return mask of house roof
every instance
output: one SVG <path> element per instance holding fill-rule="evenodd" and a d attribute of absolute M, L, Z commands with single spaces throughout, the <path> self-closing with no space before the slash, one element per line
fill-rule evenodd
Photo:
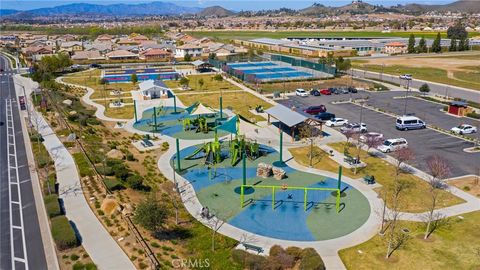
<path fill-rule="evenodd" d="M 99 51 L 98 51 L 92 50 L 94 51 L 81 51 L 75 52 L 75 54 L 71 57 L 73 60 L 90 59 L 103 59 L 104 57 L 100 55 Z"/>
<path fill-rule="evenodd" d="M 406 44 L 399 42 L 393 42 L 385 44 L 385 46 L 394 47 L 406 47 Z"/>
<path fill-rule="evenodd" d="M 289 127 L 292 127 L 299 124 L 303 122 L 307 119 L 307 117 L 299 113 L 288 108 L 283 105 L 280 104 L 266 110 L 265 112 L 275 118 Z"/>
<path fill-rule="evenodd" d="M 106 54 L 106 56 L 111 58 L 114 57 L 134 57 L 138 56 L 138 55 L 128 51 L 124 50 L 116 50 L 111 52 L 110 52 Z"/>
<path fill-rule="evenodd" d="M 168 90 L 170 90 L 163 81 L 159 80 L 148 80 L 141 82 L 139 85 L 139 89 L 142 91 L 148 90 L 152 88 L 162 88 Z"/>
<path fill-rule="evenodd" d="M 154 49 L 149 49 L 145 51 L 141 52 L 141 54 L 145 56 L 160 55 L 169 55 L 172 53 L 163 49 L 159 49 L 153 48 Z"/>

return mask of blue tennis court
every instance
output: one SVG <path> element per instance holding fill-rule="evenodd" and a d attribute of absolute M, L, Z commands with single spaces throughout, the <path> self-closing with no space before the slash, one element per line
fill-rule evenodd
<path fill-rule="evenodd" d="M 275 81 L 298 79 L 305 79 L 314 77 L 313 71 L 312 73 L 305 72 L 304 69 L 300 69 L 294 66 L 288 66 L 282 65 L 272 62 L 267 61 L 265 62 L 257 62 L 235 63 L 229 63 L 224 70 L 237 77 L 245 81 L 249 81 L 254 82 L 259 80 L 262 81 Z"/>

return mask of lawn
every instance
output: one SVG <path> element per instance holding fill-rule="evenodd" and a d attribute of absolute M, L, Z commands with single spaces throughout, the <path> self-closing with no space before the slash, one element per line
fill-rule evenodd
<path fill-rule="evenodd" d="M 339 254 L 347 269 L 473 269 L 480 269 L 480 230 L 478 230 L 478 224 L 480 224 L 480 212 L 478 211 L 462 215 L 463 219 L 456 217 L 451 217 L 448 225 L 434 232 L 427 241 L 423 240 L 424 225 L 420 223 L 410 222 L 402 222 L 402 227 L 409 228 L 411 232 L 411 237 L 405 246 L 394 252 L 392 256 L 388 261 L 384 259 L 386 251 L 385 241 L 382 237 L 378 235 L 366 242 L 356 246 L 346 249 L 340 251 Z"/>
<path fill-rule="evenodd" d="M 217 81 L 213 79 L 214 75 L 188 75 L 189 83 L 189 87 L 192 89 L 185 93 L 187 93 L 190 91 L 219 91 L 224 90 L 222 91 L 235 90 L 242 90 L 236 86 L 225 80 Z M 170 88 L 174 90 L 181 87 L 179 81 L 170 80 L 172 81 L 165 81 L 165 84 Z M 201 79 L 204 81 L 204 85 L 202 86 L 198 83 Z M 181 93 L 180 91 L 176 91 L 177 94 Z"/>
<path fill-rule="evenodd" d="M 105 112 L 105 116 L 113 118 L 126 119 L 132 119 L 134 116 L 134 109 L 133 105 L 125 105 L 125 106 L 117 108 L 107 108 L 107 110 Z"/>
<path fill-rule="evenodd" d="M 223 108 L 230 108 L 237 114 L 239 114 L 248 119 L 254 119 L 257 121 L 262 121 L 267 120 L 262 117 L 253 114 L 248 110 L 253 109 L 258 105 L 262 105 L 265 109 L 271 107 L 271 104 L 266 102 L 259 98 L 247 92 L 235 92 L 233 93 L 223 93 Z M 220 94 L 214 93 L 216 94 L 200 95 L 184 95 L 178 96 L 186 107 L 198 101 L 213 108 L 219 108 L 219 100 Z"/>
<path fill-rule="evenodd" d="M 377 182 L 384 187 L 374 190 L 381 195 L 386 188 L 388 194 L 394 187 L 393 185 L 395 169 L 393 165 L 379 158 L 373 157 L 362 150 L 360 153 L 360 159 L 367 164 L 367 167 L 358 170 L 356 176 L 353 170 L 343 169 L 343 175 L 352 178 L 361 178 L 367 175 L 374 175 Z M 428 189 L 428 183 L 413 175 L 409 174 L 401 174 L 400 179 L 410 184 L 404 194 L 404 202 L 401 211 L 410 212 L 423 212 L 427 210 L 426 204 L 429 202 L 429 197 L 427 197 Z M 330 171 L 335 173 L 338 172 L 338 164 L 329 158 L 327 154 L 317 147 L 315 152 L 318 153 L 313 163 L 314 168 Z M 445 191 L 441 193 L 439 207 L 446 207 L 464 202 L 463 200 Z M 308 160 L 307 155 L 308 151 L 308 147 L 300 147 L 302 148 L 290 149 L 290 150 L 295 159 L 301 164 L 308 166 Z M 343 153 L 344 143 L 335 143 L 328 145 L 341 153 Z M 349 150 L 350 153 L 356 153 L 354 147 Z M 387 199 L 387 205 L 390 203 Z"/>
<path fill-rule="evenodd" d="M 417 36 L 422 36 L 426 38 L 435 38 L 437 34 L 436 32 L 396 32 L 386 33 L 370 31 L 293 31 L 256 31 L 246 30 L 244 31 L 240 30 L 238 31 L 191 31 L 187 33 L 197 37 L 203 37 L 216 38 L 222 40 L 240 39 L 245 40 L 257 38 L 272 38 L 279 39 L 289 37 L 404 37 L 408 38 L 412 33 Z M 475 36 L 480 34 L 471 32 L 470 36 Z M 446 38 L 446 32 L 442 32 L 442 36 Z"/>
<path fill-rule="evenodd" d="M 464 81 L 452 79 L 447 77 L 447 71 L 443 69 L 423 67 L 411 67 L 399 65 L 395 65 L 385 66 L 382 69 L 382 65 L 361 64 L 356 61 L 353 61 L 353 66 L 360 69 L 375 72 L 382 72 L 388 74 L 396 75 L 407 74 L 412 74 L 415 79 L 420 79 L 435 82 L 447 84 L 455 86 L 468 88 L 479 89 L 479 86 L 473 81 Z M 474 76 L 460 74 L 460 76 L 464 76 L 463 79 L 472 80 Z M 455 76 L 458 74 L 455 72 Z M 465 71 L 460 73 L 466 73 Z"/>

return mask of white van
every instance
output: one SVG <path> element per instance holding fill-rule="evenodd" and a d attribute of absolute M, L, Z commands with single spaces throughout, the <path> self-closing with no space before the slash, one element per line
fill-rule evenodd
<path fill-rule="evenodd" d="M 378 150 L 384 153 L 387 153 L 395 151 L 403 148 L 407 148 L 408 146 L 408 142 L 403 138 L 398 138 L 394 139 L 389 139 L 384 141 L 383 144 L 377 147 Z"/>
<path fill-rule="evenodd" d="M 399 130 L 419 129 L 421 129 L 426 128 L 426 123 L 417 117 L 413 116 L 401 116 L 396 119 L 396 128 Z"/>

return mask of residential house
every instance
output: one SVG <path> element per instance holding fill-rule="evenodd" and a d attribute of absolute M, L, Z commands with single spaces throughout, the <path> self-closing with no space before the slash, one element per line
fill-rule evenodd
<path fill-rule="evenodd" d="M 75 52 L 79 51 L 83 51 L 83 46 L 82 42 L 78 41 L 68 41 L 60 44 L 60 51 L 68 52 L 68 53 L 72 55 Z"/>
<path fill-rule="evenodd" d="M 53 55 L 54 51 L 52 47 L 44 45 L 39 45 L 41 46 L 33 46 L 25 48 L 22 49 L 22 53 L 27 61 L 37 61 L 41 59 L 43 57 L 47 55 Z"/>
<path fill-rule="evenodd" d="M 177 46 L 175 50 L 175 57 L 181 58 L 188 54 L 189 55 L 193 57 L 200 57 L 202 54 L 203 50 L 202 46 L 194 44 L 188 43 L 190 44 L 186 44 L 179 46 Z"/>
<path fill-rule="evenodd" d="M 168 51 L 164 49 L 158 49 L 153 48 L 140 52 L 140 59 L 151 60 L 166 61 L 170 61 L 173 57 L 172 52 Z"/>
<path fill-rule="evenodd" d="M 112 60 L 121 60 L 138 59 L 138 54 L 136 54 L 126 50 L 116 50 L 110 52 L 105 55 L 107 59 Z"/>
<path fill-rule="evenodd" d="M 402 54 L 407 52 L 407 46 L 405 43 L 399 42 L 391 42 L 386 44 L 385 43 L 384 52 L 387 54 Z"/>
<path fill-rule="evenodd" d="M 73 60 L 103 60 L 106 58 L 102 56 L 99 51 L 93 50 L 89 50 L 91 51 L 79 51 L 75 52 L 73 56 L 70 58 Z"/>
<path fill-rule="evenodd" d="M 101 43 L 108 42 L 112 42 L 112 41 L 114 37 L 114 36 L 106 34 L 102 34 L 104 35 L 100 35 L 95 39 L 95 43 Z"/>

